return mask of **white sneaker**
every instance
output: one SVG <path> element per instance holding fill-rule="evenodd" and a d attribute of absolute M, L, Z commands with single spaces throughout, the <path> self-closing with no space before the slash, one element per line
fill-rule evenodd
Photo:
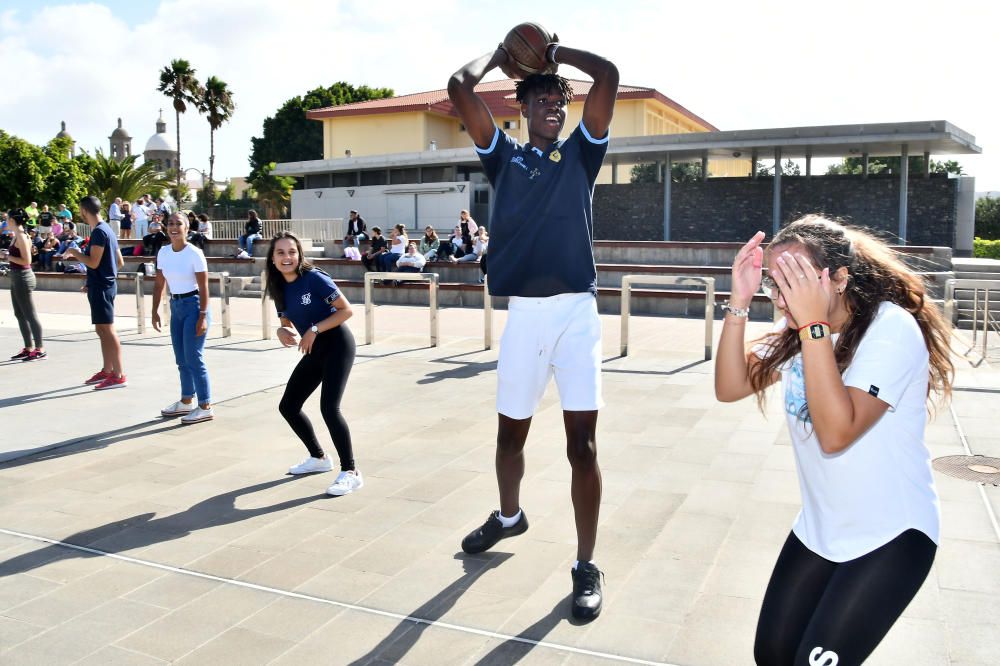
<path fill-rule="evenodd" d="M 199 406 L 194 408 L 191 412 L 181 418 L 182 425 L 189 425 L 214 419 L 214 412 L 212 408 L 205 409 Z"/>
<path fill-rule="evenodd" d="M 362 474 L 357 470 L 351 471 L 341 471 L 334 483 L 330 485 L 326 491 L 328 495 L 335 496 L 342 496 L 362 488 L 364 484 Z"/>
<path fill-rule="evenodd" d="M 241 250 L 236 256 L 236 258 L 243 259 L 250 258 L 250 256 L 245 250 Z"/>
<path fill-rule="evenodd" d="M 181 401 L 175 402 L 161 410 L 161 415 L 166 417 L 181 416 L 189 414 L 196 408 L 193 399 L 191 403 L 185 403 Z"/>
<path fill-rule="evenodd" d="M 327 472 L 332 470 L 332 464 L 329 457 L 319 458 L 310 457 L 301 463 L 290 467 L 288 473 L 294 475 L 308 474 L 315 473 Z"/>

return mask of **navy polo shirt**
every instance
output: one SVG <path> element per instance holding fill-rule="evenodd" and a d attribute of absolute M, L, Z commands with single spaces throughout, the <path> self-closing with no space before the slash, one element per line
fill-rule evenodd
<path fill-rule="evenodd" d="M 118 270 L 117 258 L 119 246 L 116 236 L 106 221 L 102 220 L 93 228 L 84 252 L 89 257 L 93 247 L 104 247 L 103 253 L 98 266 L 94 269 L 87 267 L 87 282 L 88 289 L 109 289 L 116 286 L 116 278 Z"/>
<path fill-rule="evenodd" d="M 329 317 L 336 309 L 332 304 L 342 295 L 330 275 L 316 269 L 304 271 L 295 281 L 285 284 L 284 289 L 285 306 L 283 311 L 278 311 L 278 316 L 290 320 L 301 336 L 313 325 Z"/>
<path fill-rule="evenodd" d="M 557 141 L 544 152 L 528 144 L 521 146 L 508 135 L 497 128 L 490 146 L 485 149 L 475 146 L 487 177 L 495 192 L 490 224 L 489 265 L 489 293 L 498 296 L 544 297 L 567 293 L 596 292 L 596 271 L 593 254 L 593 219 L 592 204 L 594 185 L 607 150 L 608 136 L 595 140 L 581 123 L 566 140 Z"/>

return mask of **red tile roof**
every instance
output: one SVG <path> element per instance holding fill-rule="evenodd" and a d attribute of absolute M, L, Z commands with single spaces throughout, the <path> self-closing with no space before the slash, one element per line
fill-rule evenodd
<path fill-rule="evenodd" d="M 309 119 L 320 120 L 326 118 L 369 115 L 418 111 L 426 111 L 457 117 L 457 113 L 450 101 L 446 89 L 441 89 L 381 99 L 310 110 L 306 113 Z M 515 81 L 507 79 L 478 84 L 475 89 L 483 99 L 494 116 L 515 115 L 518 106 L 515 100 Z M 718 131 L 715 126 L 654 89 L 635 86 L 619 85 L 617 100 L 640 99 L 655 99 L 709 130 Z M 592 85 L 591 81 L 569 80 L 574 92 L 574 101 L 581 101 L 585 99 Z"/>

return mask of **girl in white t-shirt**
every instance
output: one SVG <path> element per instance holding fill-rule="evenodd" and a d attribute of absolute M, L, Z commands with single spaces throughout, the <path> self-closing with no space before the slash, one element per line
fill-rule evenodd
<path fill-rule="evenodd" d="M 210 321 L 207 261 L 202 251 L 188 242 L 189 218 L 181 212 L 170 214 L 165 227 L 171 244 L 161 247 L 157 255 L 157 267 L 153 297 L 152 326 L 160 332 L 159 306 L 165 284 L 170 287 L 171 339 L 181 383 L 181 399 L 162 409 L 161 414 L 166 417 L 181 416 L 181 423 L 187 425 L 214 419 L 208 373 L 204 358 L 204 346 Z"/>
<path fill-rule="evenodd" d="M 730 402 L 754 395 L 762 402 L 767 388 L 781 379 L 785 411 L 797 464 L 803 506 L 778 558 L 763 600 L 753 654 L 758 664 L 860 664 L 873 651 L 920 588 L 931 567 L 939 538 L 939 509 L 924 432 L 930 390 L 948 396 L 954 371 L 949 356 L 949 329 L 920 278 L 906 267 L 893 250 L 866 232 L 816 216 L 807 216 L 782 229 L 764 253 L 760 231 L 738 252 L 732 268 L 732 287 L 716 362 L 715 389 L 718 400 Z M 783 315 L 773 331 L 747 348 L 744 338 L 748 307 L 760 287 Z"/>

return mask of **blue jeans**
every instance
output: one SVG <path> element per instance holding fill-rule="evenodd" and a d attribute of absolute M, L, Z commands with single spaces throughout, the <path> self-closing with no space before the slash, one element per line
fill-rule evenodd
<path fill-rule="evenodd" d="M 384 253 L 377 258 L 376 264 L 379 271 L 386 272 L 390 272 L 396 269 L 396 263 L 402 255 L 397 253 Z"/>
<path fill-rule="evenodd" d="M 253 252 L 252 250 L 254 242 L 262 238 L 261 234 L 256 233 L 254 234 L 244 235 L 240 236 L 239 241 L 241 249 L 244 249 L 249 255 L 253 256 Z"/>
<path fill-rule="evenodd" d="M 171 339 L 181 383 L 181 394 L 183 398 L 191 398 L 197 395 L 199 404 L 211 403 L 210 387 L 207 369 L 204 359 L 204 347 L 207 334 L 197 335 L 197 323 L 200 312 L 200 297 L 196 295 L 178 299 L 170 299 L 171 319 Z M 206 315 L 206 322 L 211 322 L 211 313 Z"/>

